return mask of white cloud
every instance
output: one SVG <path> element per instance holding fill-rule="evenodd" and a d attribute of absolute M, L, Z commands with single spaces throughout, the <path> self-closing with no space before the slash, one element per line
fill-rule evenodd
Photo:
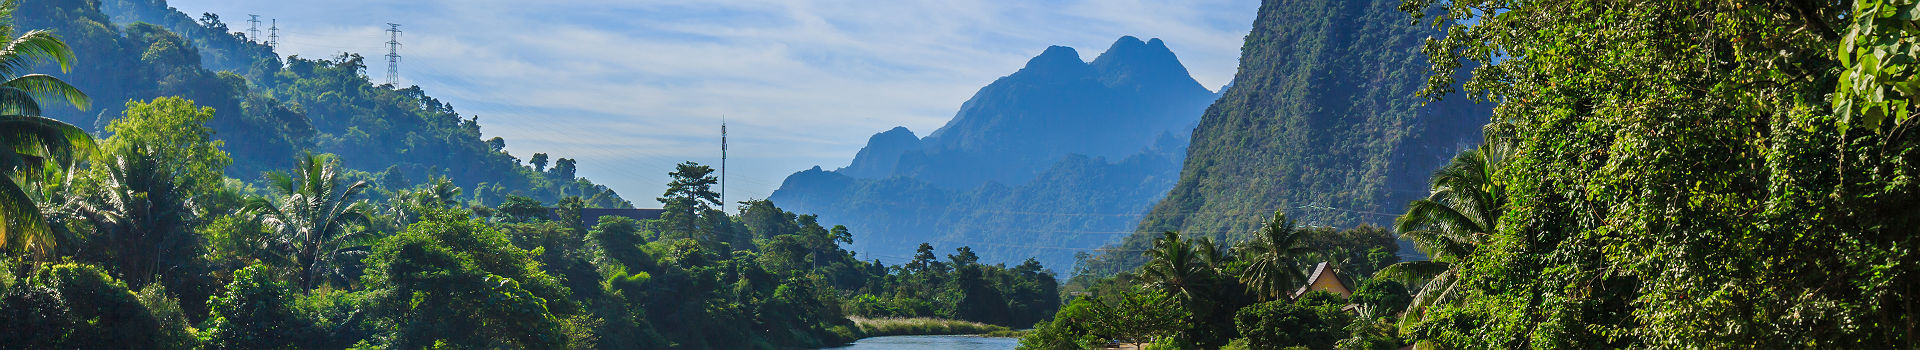
<path fill-rule="evenodd" d="M 283 53 L 325 58 L 346 50 L 367 56 L 371 77 L 385 78 L 385 22 L 403 23 L 402 84 L 416 84 L 467 114 L 480 115 L 484 132 L 508 138 L 510 152 L 523 157 L 538 152 L 581 160 L 581 175 L 611 186 L 639 205 L 650 205 L 672 164 L 685 160 L 718 162 L 717 125 L 724 114 L 731 132 L 730 199 L 766 198 L 786 175 L 818 164 L 829 169 L 844 165 L 872 133 L 903 125 L 923 135 L 943 124 L 976 89 L 1015 70 L 1048 45 L 1072 46 L 1090 60 L 1120 35 L 1163 38 L 1202 84 L 1216 88 L 1232 78 L 1241 42 L 1259 5 L 1256 0 L 940 1 L 664 1 L 556 0 L 285 1 L 173 0 L 171 5 L 191 14 L 214 12 L 233 19 L 251 13 L 281 20 Z"/>

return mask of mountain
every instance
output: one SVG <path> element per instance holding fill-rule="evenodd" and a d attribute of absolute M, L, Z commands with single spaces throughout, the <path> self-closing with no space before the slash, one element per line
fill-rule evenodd
<path fill-rule="evenodd" d="M 158 0 L 22 0 L 15 16 L 17 28 L 46 28 L 60 37 L 73 49 L 78 63 L 71 72 L 60 73 L 56 67 L 38 67 L 34 71 L 53 72 L 93 97 L 93 109 L 48 108 L 47 115 L 97 132 L 120 114 L 126 102 L 178 95 L 216 112 L 209 124 L 234 160 L 226 175 L 241 180 L 260 180 L 262 172 L 292 167 L 294 154 L 306 150 L 339 154 L 345 166 L 359 170 L 348 176 L 370 180 L 384 189 L 398 189 L 425 182 L 429 176 L 446 176 L 483 204 L 500 204 L 507 194 L 519 194 L 550 202 L 568 194 L 586 197 L 590 205 L 604 207 L 631 206 L 610 189 L 574 175 L 576 161 L 560 158 L 553 170 L 539 171 L 504 151 L 505 139 L 484 137 L 477 117 L 461 116 L 451 105 L 430 96 L 421 88 L 375 84 L 365 76 L 365 60 L 355 53 L 320 59 L 281 57 L 267 44 L 234 32 L 216 16 L 205 14 L 198 21 Z"/>
<path fill-rule="evenodd" d="M 922 149 L 921 139 L 910 130 L 904 127 L 896 127 L 885 132 L 876 134 L 869 139 L 866 146 L 857 153 L 853 161 L 847 167 L 839 168 L 837 172 L 854 178 L 881 178 L 890 177 L 898 164 L 902 155 L 909 151 L 916 151 Z"/>
<path fill-rule="evenodd" d="M 822 221 L 846 224 L 857 236 L 855 250 L 874 258 L 905 260 L 922 241 L 942 248 L 969 245 L 987 262 L 1016 262 L 1034 256 L 1047 266 L 1072 266 L 1075 254 L 1108 244 L 1131 228 L 1141 214 L 1173 184 L 1190 130 L 1207 105 L 1218 97 L 1193 79 L 1164 41 L 1122 37 L 1091 62 L 1084 61 L 1074 48 L 1050 46 L 1017 71 L 978 90 L 947 124 L 922 138 L 902 127 L 875 134 L 848 166 L 829 171 L 818 167 L 791 175 L 769 199 L 786 209 L 819 215 Z"/>
<path fill-rule="evenodd" d="M 1238 242 L 1280 209 L 1304 224 L 1322 226 L 1388 225 L 1412 200 L 1426 196 L 1429 175 L 1459 150 L 1475 145 L 1492 109 L 1455 95 L 1433 103 L 1416 95 L 1426 81 L 1431 66 L 1421 50 L 1426 39 L 1443 34 L 1423 21 L 1409 21 L 1396 0 L 1315 0 L 1307 1 L 1265 1 L 1244 46 L 1239 70 L 1231 85 L 1207 111 L 1195 129 L 1178 182 L 1138 225 L 1139 234 L 1128 237 L 1120 249 L 1138 249 L 1149 246 L 1154 233 L 1173 230 Z M 1103 266 L 1117 269 L 1137 266 L 1144 258 L 1130 253 L 1102 257 Z"/>
<path fill-rule="evenodd" d="M 1144 42 L 1131 36 L 1118 39 L 1107 51 L 1091 62 L 1083 62 L 1074 48 L 1051 46 L 1019 70 L 986 86 L 964 103 L 954 118 L 922 140 L 921 148 L 904 151 L 892 175 L 916 178 L 949 189 L 969 189 L 990 181 L 1018 185 L 1034 178 L 1063 156 L 1076 154 L 1117 159 L 1132 155 L 1151 145 L 1159 134 L 1169 132 L 1185 134 L 1199 113 L 1215 96 L 1194 80 L 1159 38 Z"/>

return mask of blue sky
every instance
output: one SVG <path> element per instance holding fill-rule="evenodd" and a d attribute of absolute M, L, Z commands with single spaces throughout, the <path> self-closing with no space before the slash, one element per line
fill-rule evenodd
<path fill-rule="evenodd" d="M 387 0 L 278 1 L 172 0 L 170 5 L 197 18 L 203 12 L 217 13 L 239 31 L 248 13 L 279 21 L 283 56 L 327 57 L 345 51 L 368 56 L 370 76 L 384 80 L 385 22 L 403 23 L 401 84 L 418 85 L 466 115 L 478 115 L 485 135 L 506 137 L 509 152 L 523 159 L 536 152 L 580 160 L 580 175 L 612 187 L 640 207 L 654 206 L 673 164 L 687 160 L 716 165 L 719 157 L 719 124 L 725 117 L 730 134 L 728 201 L 767 197 L 788 174 L 817 165 L 831 170 L 845 165 L 872 134 L 903 125 L 923 136 L 946 122 L 975 90 L 1015 70 L 1050 44 L 1074 47 L 1090 60 L 1121 35 L 1163 39 L 1201 83 L 1214 89 L 1228 82 L 1236 69 L 1239 47 L 1260 5 L 1258 0 L 942 1 L 843 1 Z"/>

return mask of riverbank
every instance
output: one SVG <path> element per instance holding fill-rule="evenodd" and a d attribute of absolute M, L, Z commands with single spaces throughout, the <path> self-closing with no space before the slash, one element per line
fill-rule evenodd
<path fill-rule="evenodd" d="M 1013 338 L 1000 338 L 964 335 L 917 335 L 913 336 L 893 336 L 866 338 L 845 346 L 822 349 L 825 350 L 1011 350 L 1018 347 L 1018 340 Z"/>
<path fill-rule="evenodd" d="M 979 335 L 991 337 L 1019 337 L 1022 333 L 1002 326 L 958 320 L 930 318 L 873 318 L 849 317 L 859 328 L 864 337 L 873 337 L 911 335 Z"/>

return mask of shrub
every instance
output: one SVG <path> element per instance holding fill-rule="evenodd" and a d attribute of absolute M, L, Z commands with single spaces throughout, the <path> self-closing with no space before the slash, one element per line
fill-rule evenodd
<path fill-rule="evenodd" d="M 213 297 L 208 332 L 211 346 L 216 348 L 237 349 L 264 349 L 289 347 L 302 342 L 312 330 L 312 320 L 294 311 L 294 293 L 286 283 L 274 280 L 270 268 L 256 264 L 235 272 L 233 281 L 227 285 L 226 291 Z"/>
<path fill-rule="evenodd" d="M 154 283 L 142 288 L 136 295 L 137 300 L 144 306 L 155 319 L 160 327 L 160 344 L 154 344 L 162 348 L 183 349 L 191 349 L 200 347 L 200 332 L 192 326 L 186 312 L 182 310 L 177 298 L 171 297 L 165 287 L 158 283 Z"/>
<path fill-rule="evenodd" d="M 1345 338 L 1345 333 L 1336 320 L 1330 319 L 1317 310 L 1308 298 L 1302 298 L 1299 303 L 1279 300 L 1256 304 L 1242 309 L 1236 313 L 1235 321 L 1239 331 L 1247 340 L 1249 349 L 1279 349 L 1291 346 L 1303 346 L 1316 349 L 1331 348 L 1337 340 Z"/>
<path fill-rule="evenodd" d="M 133 293 L 121 282 L 111 277 L 99 267 L 84 264 L 67 263 L 44 267 L 27 282 L 10 287 L 0 299 L 0 324 L 6 331 L 0 333 L 0 343 L 8 347 L 93 349 L 102 348 L 122 348 L 130 344 L 153 344 L 157 347 L 163 346 L 161 325 Z"/>

